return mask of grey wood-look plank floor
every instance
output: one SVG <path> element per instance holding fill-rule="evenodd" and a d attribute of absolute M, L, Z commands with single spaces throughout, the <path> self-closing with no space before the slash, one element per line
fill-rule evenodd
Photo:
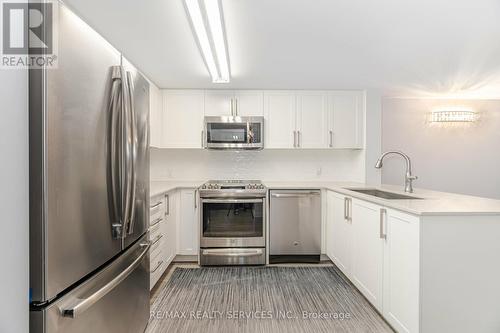
<path fill-rule="evenodd" d="M 152 293 L 151 315 L 146 333 L 175 332 L 331 332 L 379 333 L 394 332 L 390 327 L 359 292 L 342 274 L 335 266 L 329 265 L 312 266 L 308 265 L 292 266 L 283 265 L 262 267 L 206 267 L 200 268 L 188 265 L 174 265 Z"/>

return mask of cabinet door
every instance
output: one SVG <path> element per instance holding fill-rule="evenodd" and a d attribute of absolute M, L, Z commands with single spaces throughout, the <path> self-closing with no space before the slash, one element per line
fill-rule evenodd
<path fill-rule="evenodd" d="M 199 231 L 198 224 L 199 226 L 198 213 L 198 205 L 197 190 L 193 189 L 185 189 L 180 191 L 180 207 L 178 229 L 178 253 L 182 255 L 197 255 L 199 251 Z"/>
<path fill-rule="evenodd" d="M 387 213 L 385 219 L 385 231 L 386 237 L 384 251 L 384 283 L 383 314 L 387 321 L 399 332 L 419 332 L 419 236 L 419 221 L 418 217 L 396 211 L 387 208 Z"/>
<path fill-rule="evenodd" d="M 352 259 L 352 226 L 350 220 L 345 218 L 346 216 L 350 215 L 349 208 L 349 198 L 331 191 L 331 193 L 328 204 L 328 217 L 331 231 L 329 231 L 332 237 L 326 238 L 331 240 L 331 244 L 326 245 L 330 248 L 331 253 L 330 258 L 335 264 L 346 276 L 350 276 Z"/>
<path fill-rule="evenodd" d="M 232 111 L 234 109 L 232 105 L 234 98 L 234 91 L 230 90 L 205 90 L 205 116 L 229 116 L 233 115 Z"/>
<path fill-rule="evenodd" d="M 163 122 L 162 118 L 163 108 L 163 102 L 162 93 L 160 89 L 150 82 L 150 120 L 150 146 L 153 147 L 161 148 L 163 143 L 162 130 Z"/>
<path fill-rule="evenodd" d="M 364 201 L 353 199 L 352 205 L 353 233 L 353 246 L 352 281 L 364 295 L 378 310 L 382 311 L 383 269 L 383 260 L 384 240 L 380 231 L 380 227 L 382 222 L 381 213 L 382 207 Z"/>
<path fill-rule="evenodd" d="M 254 90 L 236 90 L 235 93 L 235 110 L 237 116 L 264 116 L 263 105 L 263 92 Z"/>
<path fill-rule="evenodd" d="M 265 148 L 294 148 L 294 133 L 296 129 L 296 99 L 295 92 L 291 91 L 266 91 L 264 95 L 265 130 L 264 134 L 265 138 Z"/>
<path fill-rule="evenodd" d="M 164 90 L 163 95 L 163 103 L 164 111 L 163 113 L 164 147 L 169 148 L 202 148 L 202 134 L 204 111 L 204 93 L 200 90 Z"/>
<path fill-rule="evenodd" d="M 170 264 L 174 258 L 176 254 L 176 207 L 175 209 L 176 201 L 176 192 L 170 192 L 165 195 L 165 213 L 164 234 L 166 239 L 164 243 L 164 258 L 166 265 Z"/>
<path fill-rule="evenodd" d="M 364 92 L 358 91 L 337 91 L 329 93 L 329 113 L 330 117 L 329 121 L 330 127 L 329 134 L 329 145 L 333 148 L 363 148 L 363 142 L 365 103 L 365 96 Z"/>
<path fill-rule="evenodd" d="M 320 91 L 301 91 L 297 93 L 297 132 L 298 130 L 297 145 L 300 148 L 317 148 L 319 149 L 328 147 L 328 124 L 327 93 Z"/>

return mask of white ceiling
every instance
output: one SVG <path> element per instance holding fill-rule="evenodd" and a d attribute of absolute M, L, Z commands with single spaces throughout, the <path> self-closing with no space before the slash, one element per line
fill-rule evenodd
<path fill-rule="evenodd" d="M 420 95 L 451 97 L 500 97 L 500 0 L 376 0 L 222 0 L 225 18 L 232 78 L 229 84 L 213 84 L 198 49 L 187 19 L 182 0 L 65 0 L 76 12 L 120 50 L 161 88 L 241 88 L 292 89 L 377 89 L 385 95 L 409 96 Z"/>

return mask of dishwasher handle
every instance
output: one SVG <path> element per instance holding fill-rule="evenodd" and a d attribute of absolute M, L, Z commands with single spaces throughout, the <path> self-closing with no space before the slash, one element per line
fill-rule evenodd
<path fill-rule="evenodd" d="M 283 193 L 272 193 L 271 196 L 275 198 L 301 198 L 313 196 L 319 196 L 321 192 L 317 191 L 312 191 L 310 192 L 303 192 L 293 193 L 289 192 Z"/>

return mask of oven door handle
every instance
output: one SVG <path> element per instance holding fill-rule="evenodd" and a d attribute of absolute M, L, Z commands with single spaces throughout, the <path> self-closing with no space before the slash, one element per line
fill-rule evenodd
<path fill-rule="evenodd" d="M 240 257 L 244 257 L 259 256 L 263 255 L 263 250 L 261 249 L 211 249 L 209 250 L 204 250 L 203 249 L 202 254 L 206 256 L 219 256 Z"/>
<path fill-rule="evenodd" d="M 255 199 L 203 199 L 204 198 L 201 199 L 202 203 L 263 203 L 264 201 L 264 199 L 263 198 Z"/>

